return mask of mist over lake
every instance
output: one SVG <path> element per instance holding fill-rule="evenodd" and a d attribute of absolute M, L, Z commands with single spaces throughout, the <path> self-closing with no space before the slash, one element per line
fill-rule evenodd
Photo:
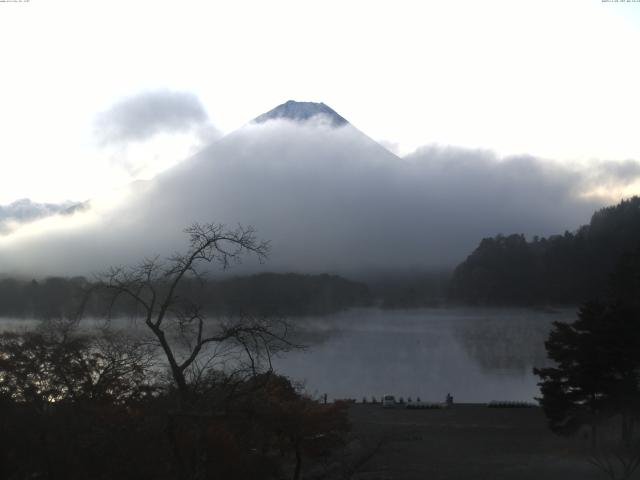
<path fill-rule="evenodd" d="M 543 345 L 553 321 L 570 322 L 576 315 L 572 309 L 548 311 L 527 309 L 475 308 L 459 308 L 401 309 L 355 308 L 331 315 L 293 318 L 295 342 L 306 345 L 305 350 L 293 350 L 274 359 L 273 364 L 276 371 L 303 385 L 305 391 L 315 397 L 327 394 L 328 399 L 376 397 L 386 394 L 427 401 L 443 401 L 448 392 L 459 402 L 487 402 L 493 400 L 512 400 L 531 401 L 540 394 L 531 368 L 548 365 Z M 0 324 L 2 330 L 28 330 L 36 327 L 40 321 L 2 318 Z M 112 321 L 114 328 L 140 328 L 140 324 L 123 319 Z M 80 325 L 90 329 L 104 325 L 102 320 L 84 319 Z"/>
<path fill-rule="evenodd" d="M 373 308 L 360 308 L 332 315 L 297 321 L 301 341 L 310 346 L 307 350 L 291 352 L 273 362 L 277 371 L 304 383 L 306 391 L 315 396 L 327 394 L 329 398 L 379 398 L 383 393 L 429 401 L 443 401 L 447 393 L 451 393 L 457 402 L 484 402 L 492 400 L 515 400 L 532 401 L 539 393 L 532 367 L 547 365 L 544 342 L 553 321 L 571 321 L 575 315 L 574 310 L 538 311 L 525 309 L 453 308 L 426 308 L 402 310 L 388 310 Z"/>

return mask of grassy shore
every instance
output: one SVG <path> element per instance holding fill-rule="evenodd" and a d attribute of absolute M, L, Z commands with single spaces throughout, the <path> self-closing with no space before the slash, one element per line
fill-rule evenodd
<path fill-rule="evenodd" d="M 447 409 L 409 410 L 402 408 L 384 409 L 377 405 L 358 405 L 351 406 L 350 413 L 354 435 L 353 449 L 359 457 L 351 477 L 355 480 L 393 479 L 420 480 L 468 479 L 567 480 L 575 479 L 586 480 L 604 478 L 587 460 L 585 449 L 589 440 L 582 438 L 566 439 L 549 432 L 543 412 L 538 408 L 491 408 L 477 404 L 459 404 Z"/>

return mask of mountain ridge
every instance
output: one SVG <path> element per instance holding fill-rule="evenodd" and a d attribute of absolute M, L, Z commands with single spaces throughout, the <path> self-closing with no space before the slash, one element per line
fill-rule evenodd
<path fill-rule="evenodd" d="M 305 122 L 317 117 L 322 116 L 328 119 L 333 127 L 339 127 L 350 123 L 330 107 L 323 103 L 309 102 L 300 102 L 292 100 L 288 101 L 275 107 L 269 111 L 262 114 L 252 120 L 252 123 L 264 123 L 271 120 L 278 119 L 286 119 L 299 122 Z"/>

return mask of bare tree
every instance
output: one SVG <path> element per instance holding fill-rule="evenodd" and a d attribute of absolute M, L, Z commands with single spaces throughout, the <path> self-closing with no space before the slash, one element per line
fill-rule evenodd
<path fill-rule="evenodd" d="M 269 249 L 268 242 L 258 240 L 252 227 L 239 226 L 235 229 L 229 229 L 221 224 L 194 224 L 185 230 L 189 237 L 189 245 L 186 253 L 177 253 L 162 261 L 157 257 L 146 259 L 135 267 L 114 267 L 100 276 L 100 286 L 110 292 L 112 306 L 119 297 L 126 297 L 137 306 L 146 326 L 156 339 L 168 363 L 173 380 L 183 402 L 195 383 L 212 364 L 212 358 L 223 358 L 225 362 L 233 362 L 236 370 L 244 368 L 255 374 L 264 361 L 269 369 L 271 356 L 278 349 L 285 349 L 293 345 L 287 338 L 287 327 L 285 323 L 259 318 L 220 319 L 208 318 L 201 304 L 189 290 L 186 279 L 195 280 L 196 284 L 202 286 L 205 280 L 208 264 L 217 264 L 224 269 L 240 261 L 243 254 L 255 254 L 260 261 L 266 259 Z"/>
<path fill-rule="evenodd" d="M 606 413 L 594 416 L 591 421 L 591 440 L 588 455 L 588 461 L 612 480 L 625 480 L 634 478 L 634 474 L 640 465 L 640 440 L 633 427 L 638 418 L 636 412 L 622 412 L 615 415 Z"/>

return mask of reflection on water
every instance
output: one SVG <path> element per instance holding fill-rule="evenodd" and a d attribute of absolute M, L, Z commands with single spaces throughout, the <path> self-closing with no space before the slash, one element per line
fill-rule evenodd
<path fill-rule="evenodd" d="M 330 398 L 346 398 L 379 397 L 385 393 L 431 401 L 443 401 L 448 392 L 459 402 L 484 402 L 492 400 L 531 400 L 539 394 L 532 368 L 547 364 L 544 343 L 552 321 L 574 321 L 574 310 L 547 312 L 519 309 L 491 309 L 435 308 L 404 310 L 387 310 L 369 308 L 352 310 L 329 316 L 293 320 L 298 330 L 296 341 L 310 346 L 304 351 L 294 351 L 274 360 L 275 370 L 305 384 L 307 392 L 317 396 L 327 393 Z M 34 328 L 39 321 L 0 319 L 0 330 L 21 330 Z M 136 330 L 141 334 L 146 332 L 145 327 L 128 320 L 119 320 L 114 326 Z M 103 325 L 100 320 L 83 320 L 82 327 L 91 329 Z"/>
<path fill-rule="evenodd" d="M 296 321 L 302 329 L 301 339 L 311 347 L 303 352 L 293 352 L 275 361 L 276 369 L 295 380 L 304 381 L 307 392 L 317 395 L 327 393 L 330 398 L 358 398 L 376 396 L 386 393 L 441 402 L 449 391 L 459 402 L 480 402 L 494 400 L 531 400 L 539 394 L 532 368 L 546 364 L 544 343 L 552 321 L 572 321 L 574 311 L 545 312 L 519 309 L 482 309 L 434 308 L 406 310 L 356 309 L 330 316 Z"/>
<path fill-rule="evenodd" d="M 544 346 L 544 342 L 548 336 L 550 322 L 554 320 L 570 321 L 573 312 L 556 314 L 552 316 L 548 313 L 544 314 L 527 311 L 512 311 L 508 313 L 495 311 L 491 313 L 484 312 L 479 318 L 471 318 L 456 322 L 452 326 L 454 338 L 477 363 L 480 368 L 488 372 L 501 372 L 516 375 L 530 372 L 532 366 L 543 366 L 547 364 L 546 352 Z"/>

